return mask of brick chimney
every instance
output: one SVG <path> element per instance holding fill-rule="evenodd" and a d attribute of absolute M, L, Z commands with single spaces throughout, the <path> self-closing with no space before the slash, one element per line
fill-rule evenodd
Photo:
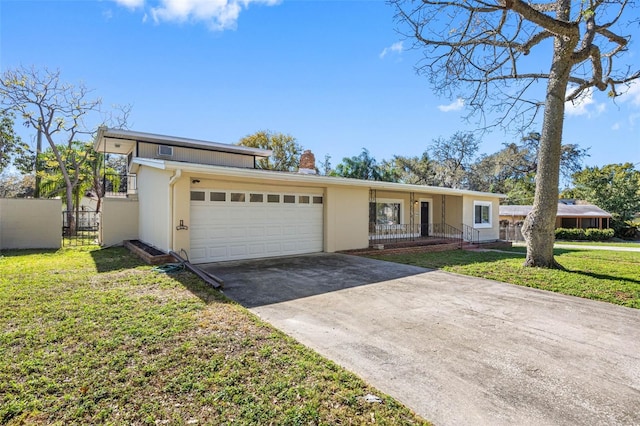
<path fill-rule="evenodd" d="M 315 157 L 313 153 L 309 150 L 305 150 L 301 155 L 299 163 L 299 167 L 298 172 L 302 174 L 316 174 Z"/>

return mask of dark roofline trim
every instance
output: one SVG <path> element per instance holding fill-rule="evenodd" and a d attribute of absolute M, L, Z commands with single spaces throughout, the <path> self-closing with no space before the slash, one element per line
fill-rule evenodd
<path fill-rule="evenodd" d="M 272 154 L 271 150 L 267 150 L 259 148 L 247 147 L 231 144 L 172 136 L 156 134 L 120 129 L 112 129 L 105 127 L 101 127 L 98 131 L 97 143 L 100 138 L 105 139 L 112 139 L 124 141 L 152 143 L 161 145 L 178 146 L 186 148 L 200 149 L 219 152 L 226 152 L 263 158 L 267 158 Z"/>
<path fill-rule="evenodd" d="M 255 158 L 258 157 L 263 158 L 260 156 L 255 154 L 226 151 L 222 149 L 215 149 L 217 148 L 209 149 L 201 147 L 194 147 L 190 146 L 176 145 L 169 143 L 164 143 L 154 142 L 143 140 L 135 140 L 136 144 L 141 143 L 146 143 L 154 145 L 163 146 L 173 146 L 187 149 L 191 149 L 212 152 L 216 152 L 253 157 L 255 162 Z M 127 140 L 131 141 L 131 139 L 120 139 L 123 140 Z M 136 145 L 137 149 L 139 147 Z"/>

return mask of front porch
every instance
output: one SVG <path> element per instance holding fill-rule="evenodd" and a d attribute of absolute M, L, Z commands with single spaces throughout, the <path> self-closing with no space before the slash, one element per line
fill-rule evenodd
<path fill-rule="evenodd" d="M 461 247 L 464 242 L 475 244 L 480 243 L 480 231 L 471 226 L 464 223 L 463 196 L 409 192 L 403 193 L 369 189 L 369 247 L 377 247 L 383 245 L 411 245 L 457 244 Z"/>

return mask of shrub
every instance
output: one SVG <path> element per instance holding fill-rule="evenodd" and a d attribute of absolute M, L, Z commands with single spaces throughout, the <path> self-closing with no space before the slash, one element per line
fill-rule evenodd
<path fill-rule="evenodd" d="M 559 228 L 555 230 L 555 236 L 556 240 L 585 240 L 586 236 L 583 229 L 575 228 Z"/>
<path fill-rule="evenodd" d="M 599 229 L 593 228 L 585 229 L 575 228 L 570 229 L 564 228 L 559 228 L 555 230 L 555 236 L 556 240 L 576 240 L 599 241 L 606 241 L 614 236 L 614 229 Z"/>
<path fill-rule="evenodd" d="M 626 221 L 626 222 L 614 219 L 612 222 L 612 227 L 615 231 L 615 236 L 619 238 L 632 240 L 638 238 L 638 234 L 640 230 L 640 225 L 635 223 L 632 221 Z"/>
<path fill-rule="evenodd" d="M 585 235 L 587 240 L 594 241 L 603 241 L 611 239 L 614 235 L 615 231 L 612 229 L 602 229 L 590 228 L 585 231 Z"/>

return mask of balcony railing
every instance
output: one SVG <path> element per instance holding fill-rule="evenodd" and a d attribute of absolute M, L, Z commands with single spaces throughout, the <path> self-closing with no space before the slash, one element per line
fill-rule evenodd
<path fill-rule="evenodd" d="M 421 224 L 382 224 L 370 223 L 369 228 L 369 239 L 371 244 L 382 243 L 391 243 L 407 241 L 415 241 L 425 239 L 439 239 L 454 240 L 462 242 L 463 236 L 463 231 L 445 223 Z"/>
<path fill-rule="evenodd" d="M 125 196 L 129 194 L 135 194 L 137 190 L 136 174 L 105 174 L 103 177 L 103 196 Z"/>

